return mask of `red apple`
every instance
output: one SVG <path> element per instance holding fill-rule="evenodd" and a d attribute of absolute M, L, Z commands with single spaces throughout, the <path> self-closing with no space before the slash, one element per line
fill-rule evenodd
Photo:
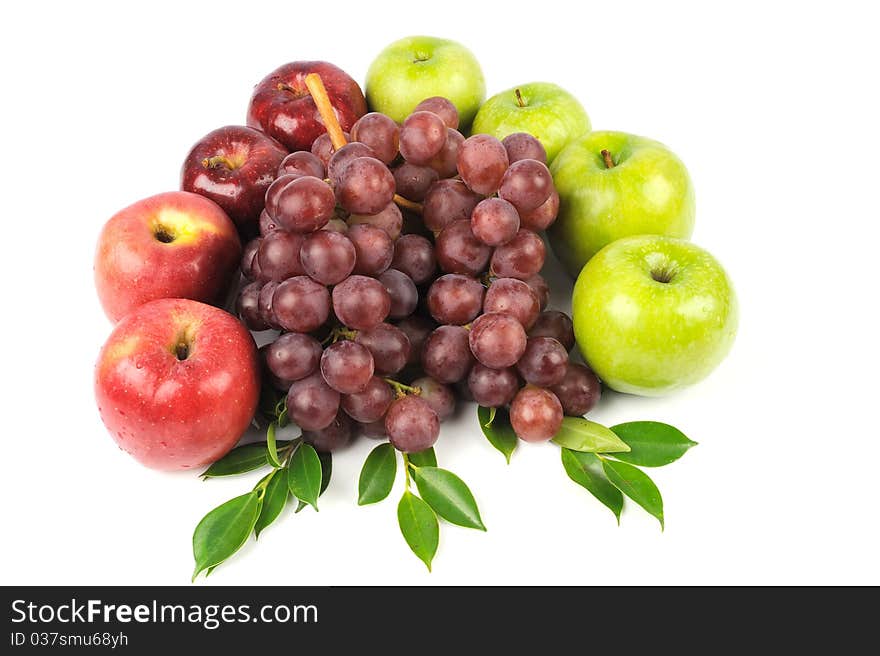
<path fill-rule="evenodd" d="M 252 336 L 233 316 L 215 307 L 187 299 L 160 299 L 139 307 L 117 324 L 100 353 L 95 372 L 95 393 L 101 418 L 117 444 L 145 466 L 162 470 L 178 470 L 204 466 L 220 458 L 235 445 L 251 421 L 258 403 L 260 384 L 258 356 Z"/>
<path fill-rule="evenodd" d="M 288 153 L 280 143 L 257 130 L 243 126 L 226 126 L 210 132 L 193 146 L 183 164 L 181 174 L 181 188 L 186 191 L 198 193 L 216 202 L 230 217 L 242 233 L 251 236 L 257 233 L 257 223 L 264 206 L 266 190 L 275 178 L 280 164 Z"/>
<path fill-rule="evenodd" d="M 342 129 L 348 133 L 356 121 L 366 113 L 366 102 L 359 86 L 348 74 L 330 63 L 319 61 L 300 61 L 286 64 L 273 71 L 256 86 L 248 108 L 247 125 L 260 129 L 283 144 L 292 151 L 309 150 L 315 139 L 327 131 L 305 83 L 306 76 L 311 73 L 319 73 Z"/>
<path fill-rule="evenodd" d="M 234 224 L 216 203 L 198 194 L 178 191 L 159 194 L 139 201 L 115 214 L 105 225 L 99 238 L 94 267 L 98 296 L 108 317 L 115 322 L 140 305 L 159 298 L 186 298 L 207 302 L 220 300 L 237 268 L 241 255 L 241 244 Z"/>

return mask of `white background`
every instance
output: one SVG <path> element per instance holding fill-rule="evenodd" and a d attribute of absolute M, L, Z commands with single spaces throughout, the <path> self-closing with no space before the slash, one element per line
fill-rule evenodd
<path fill-rule="evenodd" d="M 878 367 L 878 191 L 880 185 L 876 21 L 864 3 L 707 3 L 545 2 L 468 3 L 214 2 L 206 3 L 5 3 L 0 24 L 3 277 L 7 282 L 3 306 L 0 583 L 11 584 L 187 584 L 192 566 L 190 539 L 195 522 L 213 506 L 250 488 L 257 476 L 201 483 L 195 476 L 147 471 L 117 449 L 99 421 L 92 394 L 92 365 L 110 327 L 92 290 L 92 257 L 99 228 L 114 212 L 142 197 L 177 188 L 179 166 L 192 142 L 219 125 L 243 122 L 251 87 L 275 66 L 297 59 L 330 59 L 361 82 L 373 57 L 391 40 L 418 32 L 453 38 L 470 47 L 484 66 L 489 94 L 535 79 L 556 82 L 580 97 L 597 129 L 620 129 L 664 141 L 685 160 L 698 190 L 696 240 L 723 261 L 735 282 L 742 307 L 738 341 L 726 362 L 704 383 L 681 394 L 654 400 L 608 395 L 593 417 L 606 424 L 646 418 L 672 422 L 700 443 L 679 462 L 651 473 L 665 496 L 667 529 L 630 503 L 619 529 L 610 513 L 564 475 L 554 445 L 522 446 L 510 466 L 483 440 L 470 406 L 442 430 L 438 458 L 470 484 L 480 505 L 488 534 L 443 525 L 433 575 L 406 548 L 396 525 L 396 498 L 366 509 L 355 506 L 357 473 L 372 443 L 364 440 L 335 459 L 333 481 L 317 513 L 289 515 L 200 584 L 878 584 Z M 569 290 L 556 275 L 556 302 L 564 306 Z"/>

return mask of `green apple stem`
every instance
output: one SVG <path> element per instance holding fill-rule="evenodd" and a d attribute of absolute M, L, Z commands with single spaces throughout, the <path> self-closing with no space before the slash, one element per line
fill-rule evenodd
<path fill-rule="evenodd" d="M 523 97 L 519 88 L 516 88 L 515 91 L 516 100 L 519 107 L 525 107 L 528 106 Z"/>
<path fill-rule="evenodd" d="M 305 83 L 311 94 L 327 131 L 330 136 L 332 147 L 336 150 L 346 145 L 347 141 L 331 103 L 325 87 L 319 74 L 311 73 L 305 77 Z M 417 213 L 422 213 L 422 205 L 396 194 L 393 199 L 396 204 L 401 207 Z"/>
<path fill-rule="evenodd" d="M 602 157 L 603 157 L 606 168 L 610 169 L 615 167 L 615 164 L 612 158 L 610 151 L 603 149 L 601 152 Z"/>

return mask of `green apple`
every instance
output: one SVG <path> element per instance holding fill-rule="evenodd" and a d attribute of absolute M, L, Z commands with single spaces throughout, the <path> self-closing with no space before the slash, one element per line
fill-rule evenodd
<path fill-rule="evenodd" d="M 723 360 L 734 342 L 738 321 L 737 301 L 731 281 L 718 261 L 705 250 L 685 240 L 653 235 L 626 237 L 605 247 L 586 264 L 577 279 L 572 298 L 574 329 L 578 346 L 585 360 L 605 384 L 617 391 L 656 397 L 702 380 Z"/>
<path fill-rule="evenodd" d="M 370 65 L 366 80 L 366 98 L 372 110 L 384 113 L 400 124 L 421 101 L 429 97 L 440 96 L 447 98 L 457 107 L 460 120 L 460 129 L 466 129 L 470 125 L 485 96 L 485 82 L 482 70 L 474 55 L 466 48 L 455 41 L 425 36 L 413 36 L 396 41 L 385 48 Z"/>
<path fill-rule="evenodd" d="M 552 162 L 556 156 L 569 141 L 589 131 L 591 127 L 589 117 L 581 104 L 574 96 L 555 84 L 543 82 L 534 82 L 509 89 L 494 96 L 485 102 L 478 112 L 473 125 L 472 133 L 486 133 L 501 139 L 515 132 L 526 132 L 539 139 L 547 152 L 548 162 Z"/>
<path fill-rule="evenodd" d="M 557 220 L 548 231 L 549 239 L 555 253 L 571 276 L 576 277 L 585 263 L 606 245 L 620 238 L 640 234 L 656 234 L 688 239 L 693 231 L 695 216 L 695 200 L 692 182 L 683 162 L 663 144 L 646 138 L 620 132 L 596 131 L 585 135 L 571 142 L 552 163 L 551 170 L 560 199 L 560 208 Z"/>

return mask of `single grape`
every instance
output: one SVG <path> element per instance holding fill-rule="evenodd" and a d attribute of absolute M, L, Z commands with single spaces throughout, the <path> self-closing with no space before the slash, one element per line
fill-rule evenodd
<path fill-rule="evenodd" d="M 261 280 L 278 282 L 304 273 L 300 260 L 300 250 L 303 242 L 304 236 L 300 234 L 277 230 L 263 237 L 257 252 L 256 258 L 259 269 Z"/>
<path fill-rule="evenodd" d="M 404 159 L 418 165 L 425 165 L 439 152 L 445 143 L 447 135 L 447 129 L 441 118 L 435 113 L 424 111 L 417 111 L 406 118 L 401 126 L 399 136 L 399 150 Z"/>
<path fill-rule="evenodd" d="M 507 153 L 510 164 L 525 159 L 532 159 L 547 165 L 547 157 L 545 149 L 539 140 L 530 134 L 522 132 L 508 134 L 502 141 Z"/>
<path fill-rule="evenodd" d="M 328 184 L 318 178 L 307 176 L 302 176 L 290 182 L 281 189 L 277 196 L 275 212 L 269 212 L 282 227 L 293 232 L 306 233 L 317 230 L 324 226 L 333 215 L 336 203 L 333 191 Z"/>
<path fill-rule="evenodd" d="M 427 164 L 437 172 L 440 178 L 448 178 L 456 175 L 459 149 L 465 140 L 464 136 L 456 130 L 451 128 L 447 128 L 447 135 L 445 143 L 437 155 L 434 156 Z"/>
<path fill-rule="evenodd" d="M 476 238 L 471 229 L 471 221 L 463 219 L 448 224 L 440 233 L 435 240 L 435 254 L 439 265 L 444 272 L 451 273 L 465 274 L 475 276 L 486 270 L 487 266 L 492 255 L 492 248 Z"/>
<path fill-rule="evenodd" d="M 361 157 L 368 157 L 376 159 L 376 154 L 370 147 L 365 144 L 357 142 L 350 142 L 341 147 L 333 154 L 328 163 L 327 168 L 327 176 L 334 185 L 338 184 L 343 172 L 351 162 Z"/>
<path fill-rule="evenodd" d="M 532 337 L 527 340 L 526 349 L 516 365 L 518 373 L 527 383 L 542 387 L 551 387 L 561 382 L 565 376 L 568 362 L 568 352 L 562 344 L 552 337 Z"/>
<path fill-rule="evenodd" d="M 263 385 L 270 384 L 273 389 L 280 391 L 286 394 L 291 386 L 292 381 L 282 379 L 271 372 L 266 365 L 266 355 L 270 344 L 266 344 L 258 349 L 258 353 L 264 364 L 263 373 L 264 376 Z"/>
<path fill-rule="evenodd" d="M 520 229 L 513 239 L 507 243 L 497 247 L 492 255 L 490 269 L 493 275 L 500 277 L 508 277 L 526 280 L 539 273 L 543 266 L 546 255 L 545 245 L 539 236 L 530 230 Z"/>
<path fill-rule="evenodd" d="M 459 114 L 454 104 L 445 97 L 437 96 L 433 96 L 422 101 L 414 108 L 413 112 L 422 111 L 427 111 L 438 115 L 447 127 L 453 129 L 457 129 L 459 125 Z"/>
<path fill-rule="evenodd" d="M 419 452 L 428 449 L 434 445 L 439 435 L 439 417 L 426 401 L 416 396 L 408 395 L 393 402 L 388 410 L 385 419 L 386 432 L 392 445 L 397 449 L 405 453 Z"/>
<path fill-rule="evenodd" d="M 469 335 L 470 350 L 479 362 L 488 367 L 498 369 L 513 366 L 520 358 L 526 349 L 527 337 L 521 324 L 514 318 L 506 314 L 490 313 L 479 316 L 473 323 Z"/>
<path fill-rule="evenodd" d="M 368 423 L 356 422 L 355 428 L 359 430 L 365 437 L 372 439 L 383 439 L 386 437 L 384 416 L 382 418 L 376 421 Z"/>
<path fill-rule="evenodd" d="M 349 445 L 354 438 L 354 426 L 352 420 L 340 410 L 328 426 L 315 430 L 303 430 L 302 435 L 304 442 L 313 446 L 318 452 L 329 453 L 337 451 Z"/>
<path fill-rule="evenodd" d="M 289 383 L 303 378 L 312 374 L 317 370 L 322 353 L 321 344 L 312 336 L 299 333 L 284 333 L 266 347 L 264 354 L 266 365 L 270 372 L 276 377 Z"/>
<path fill-rule="evenodd" d="M 354 267 L 354 272 L 361 275 L 377 276 L 388 269 L 393 258 L 394 248 L 394 243 L 387 233 L 380 228 L 365 224 L 355 224 L 348 231 L 347 236 L 353 245 L 356 252 L 356 259 Z"/>
<path fill-rule="evenodd" d="M 306 377 L 294 382 L 290 386 L 286 401 L 289 416 L 303 431 L 310 430 L 318 430 L 326 427 L 332 423 L 338 413 L 340 402 L 340 393 L 328 386 L 320 372 L 316 372 Z"/>
<path fill-rule="evenodd" d="M 375 364 L 375 373 L 382 375 L 391 375 L 401 371 L 408 361 L 411 345 L 408 337 L 400 328 L 388 323 L 381 323 L 371 329 L 358 331 L 355 341 L 368 349 L 372 356 Z"/>
<path fill-rule="evenodd" d="M 378 280 L 385 286 L 391 300 L 389 315 L 390 319 L 401 319 L 409 316 L 415 311 L 418 304 L 418 290 L 411 278 L 401 271 L 394 269 L 388 269 L 378 276 Z"/>
<path fill-rule="evenodd" d="M 348 224 L 351 226 L 361 224 L 371 225 L 383 229 L 394 241 L 400 236 L 403 224 L 403 218 L 401 212 L 396 203 L 391 202 L 378 213 L 369 215 L 353 214 L 349 215 Z"/>
<path fill-rule="evenodd" d="M 274 292 L 272 299 L 272 309 L 280 325 L 286 330 L 305 333 L 318 329 L 328 319 L 330 308 L 330 294 L 325 286 L 316 282 L 307 276 L 297 276 L 288 279 L 278 285 Z"/>
<path fill-rule="evenodd" d="M 395 192 L 395 184 L 393 176 L 386 166 L 377 159 L 370 157 L 359 157 L 351 161 L 344 169 L 336 182 L 335 192 L 337 201 L 348 212 L 359 214 L 374 214 L 384 209 L 393 199 Z"/>
<path fill-rule="evenodd" d="M 259 267 L 256 256 L 263 238 L 257 237 L 247 242 L 243 249 L 240 267 L 242 274 L 249 280 L 256 280 L 259 276 Z"/>
<path fill-rule="evenodd" d="M 536 232 L 546 229 L 555 222 L 558 214 L 560 199 L 558 192 L 554 189 L 546 201 L 535 209 L 521 214 L 521 226 Z"/>
<path fill-rule="evenodd" d="M 260 291 L 263 285 L 259 282 L 251 282 L 241 289 L 236 301 L 236 310 L 239 317 L 247 328 L 254 331 L 260 331 L 268 329 L 269 325 L 263 320 L 259 308 L 259 297 Z"/>
<path fill-rule="evenodd" d="M 457 167 L 463 181 L 474 192 L 485 196 L 493 194 L 498 190 L 509 164 L 506 150 L 499 140 L 489 134 L 477 134 L 471 136 L 463 142 L 458 150 Z"/>
<path fill-rule="evenodd" d="M 436 263 L 433 246 L 429 240 L 421 235 L 407 234 L 400 237 L 396 242 L 391 267 L 401 271 L 410 277 L 416 285 L 424 284 L 432 278 L 436 268 Z"/>
<path fill-rule="evenodd" d="M 431 408 L 437 413 L 438 417 L 441 422 L 451 416 L 455 410 L 455 397 L 450 387 L 430 377 L 426 376 L 414 380 L 411 385 L 420 390 L 419 397 L 426 401 Z"/>
<path fill-rule="evenodd" d="M 428 375 L 443 383 L 454 383 L 465 378 L 474 362 L 474 358 L 468 343 L 468 331 L 460 326 L 445 325 L 437 328 L 428 336 L 423 345 L 421 360 L 423 370 Z"/>
<path fill-rule="evenodd" d="M 423 205 L 422 216 L 425 227 L 433 232 L 438 233 L 447 225 L 457 220 L 465 219 L 469 220 L 472 212 L 481 199 L 479 195 L 470 190 L 461 180 L 451 179 L 444 179 L 437 182 L 432 185 L 425 196 Z"/>
<path fill-rule="evenodd" d="M 478 280 L 464 275 L 456 274 L 446 274 L 436 279 L 428 290 L 427 299 L 427 306 L 432 317 L 441 324 L 463 325 L 469 323 L 479 315 L 483 305 L 484 287 Z"/>
<path fill-rule="evenodd" d="M 491 284 L 485 295 L 483 306 L 483 311 L 487 313 L 494 312 L 508 314 L 516 319 L 523 325 L 524 329 L 529 330 L 534 324 L 540 313 L 540 301 L 529 286 L 523 281 L 513 278 L 497 278 Z"/>
<path fill-rule="evenodd" d="M 522 213 L 533 210 L 545 202 L 553 190 L 553 180 L 547 166 L 536 160 L 530 159 L 524 159 L 511 164 L 505 173 L 498 190 L 498 196 L 510 202 Z"/>
<path fill-rule="evenodd" d="M 552 311 L 545 311 L 540 314 L 528 333 L 529 337 L 550 337 L 555 339 L 562 344 L 567 351 L 571 351 L 575 343 L 575 338 L 573 330 L 573 324 L 571 318 L 562 312 Z"/>
<path fill-rule="evenodd" d="M 396 192 L 401 196 L 412 201 L 421 202 L 425 197 L 429 189 L 439 178 L 438 172 L 429 166 L 420 166 L 408 162 L 404 162 L 392 170 L 396 185 Z"/>
<path fill-rule="evenodd" d="M 371 112 L 358 119 L 352 127 L 351 133 L 353 141 L 363 143 L 372 149 L 376 158 L 386 164 L 392 162 L 398 154 L 399 142 L 399 127 L 389 116 L 376 112 Z"/>
<path fill-rule="evenodd" d="M 318 136 L 313 143 L 311 147 L 311 151 L 321 162 L 326 169 L 330 159 L 335 152 L 329 133 L 325 132 Z M 344 132 L 344 136 L 347 143 L 351 141 L 351 134 Z"/>
<path fill-rule="evenodd" d="M 278 176 L 270 185 L 267 189 L 265 197 L 265 204 L 264 209 L 270 217 L 274 219 L 277 211 L 277 203 L 278 197 L 282 189 L 289 183 L 296 179 L 303 177 L 301 173 L 291 173 Z"/>
<path fill-rule="evenodd" d="M 384 379 L 374 375 L 362 391 L 353 394 L 343 395 L 341 401 L 342 409 L 353 419 L 359 422 L 367 424 L 378 421 L 384 417 L 395 396 L 391 387 Z"/>
<path fill-rule="evenodd" d="M 259 314 L 264 323 L 270 328 L 277 329 L 281 328 L 280 322 L 274 309 L 274 293 L 279 285 L 279 282 L 271 281 L 266 283 L 261 287 L 258 298 L 258 304 Z"/>
<path fill-rule="evenodd" d="M 279 223 L 272 217 L 266 209 L 263 209 L 258 220 L 259 231 L 261 236 L 265 236 L 271 232 L 279 229 L 280 227 Z"/>
<path fill-rule="evenodd" d="M 472 368 L 467 379 L 468 387 L 474 401 L 479 405 L 485 407 L 500 407 L 508 405 L 512 401 L 520 386 L 519 378 L 513 368 L 493 369 L 485 366 L 478 362 Z"/>
<path fill-rule="evenodd" d="M 344 234 L 324 230 L 320 230 L 306 236 L 301 247 L 300 256 L 303 271 L 312 279 L 325 285 L 334 285 L 347 278 L 354 269 L 356 260 L 356 249 L 350 239 Z"/>
<path fill-rule="evenodd" d="M 332 295 L 333 308 L 337 318 L 349 328 L 357 330 L 369 330 L 385 320 L 390 310 L 391 301 L 388 293 L 383 284 L 376 279 L 358 275 L 353 275 L 348 278 L 333 288 Z"/>
<path fill-rule="evenodd" d="M 532 386 L 527 386 L 518 392 L 511 404 L 510 411 L 511 424 L 517 436 L 521 439 L 528 442 L 540 442 L 552 439 L 560 429 L 563 417 L 563 411 L 559 400 L 553 393 L 545 389 Z"/>
<path fill-rule="evenodd" d="M 520 226 L 520 217 L 513 205 L 499 198 L 488 198 L 479 202 L 471 214 L 471 228 L 474 235 L 483 243 L 489 246 L 498 246 L 508 242 L 515 236 Z"/>
<path fill-rule="evenodd" d="M 541 309 L 544 310 L 549 303 L 550 295 L 550 291 L 549 286 L 545 279 L 540 274 L 536 274 L 529 277 L 524 280 L 536 295 L 539 300 Z"/>
<path fill-rule="evenodd" d="M 363 391 L 374 373 L 374 361 L 371 353 L 366 347 L 353 341 L 343 340 L 331 345 L 323 351 L 320 362 L 320 371 L 328 385 L 335 390 L 343 394 L 351 394 Z"/>
<path fill-rule="evenodd" d="M 279 176 L 292 173 L 315 177 L 321 179 L 325 178 L 325 168 L 323 163 L 317 156 L 310 152 L 306 151 L 299 151 L 291 153 L 284 158 L 279 167 L 277 174 Z"/>
<path fill-rule="evenodd" d="M 418 365 L 421 361 L 424 344 L 428 337 L 433 331 L 435 327 L 431 321 L 423 317 L 417 316 L 410 316 L 400 321 L 395 325 L 407 335 L 411 345 L 410 352 L 407 365 Z"/>
<path fill-rule="evenodd" d="M 558 398 L 566 415 L 573 416 L 583 416 L 595 407 L 601 396 L 601 385 L 595 374 L 585 365 L 568 362 L 563 380 L 552 386 L 551 390 Z"/>

